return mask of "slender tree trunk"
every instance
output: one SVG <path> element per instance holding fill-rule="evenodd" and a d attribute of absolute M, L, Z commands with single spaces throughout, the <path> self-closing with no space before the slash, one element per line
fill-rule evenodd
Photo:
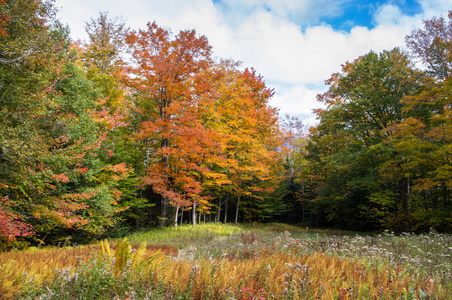
<path fill-rule="evenodd" d="M 241 195 L 239 195 L 237 201 L 236 212 L 235 217 L 235 221 L 236 225 L 238 223 L 238 219 L 239 211 L 240 201 Z"/>
<path fill-rule="evenodd" d="M 196 205 L 197 204 L 193 203 L 192 218 L 193 225 L 197 225 L 196 216 Z"/>
<path fill-rule="evenodd" d="M 162 197 L 162 210 L 160 226 L 163 227 L 166 225 L 167 213 L 167 207 L 169 203 L 169 201 L 167 197 Z M 163 154 L 162 159 L 162 164 L 163 162 L 166 168 L 166 172 L 165 174 L 167 182 L 169 178 L 169 157 Z M 168 138 L 162 138 L 161 144 L 162 148 L 168 147 L 169 146 L 169 142 Z"/>
<path fill-rule="evenodd" d="M 225 203 L 224 216 L 224 222 L 226 225 L 227 221 L 228 209 L 229 200 L 229 196 L 227 195 L 226 195 Z"/>
<path fill-rule="evenodd" d="M 394 209 L 395 219 L 397 220 L 396 223 L 398 223 L 399 207 L 399 198 L 397 194 L 397 187 L 395 183 L 392 184 L 392 185 L 394 197 Z M 399 226 L 396 224 L 395 224 L 395 225 Z"/>
<path fill-rule="evenodd" d="M 237 201 L 236 212 L 235 217 L 235 221 L 236 225 L 238 223 L 238 219 L 239 211 L 240 203 L 241 195 L 239 194 Z M 240 191 L 241 189 L 242 183 L 242 179 L 240 182 L 239 189 Z"/>
<path fill-rule="evenodd" d="M 167 213 L 168 200 L 167 197 L 162 197 L 162 210 L 160 224 L 161 227 L 165 227 L 166 223 Z"/>
<path fill-rule="evenodd" d="M 182 209 L 181 214 L 180 225 L 183 225 L 184 209 Z"/>
<path fill-rule="evenodd" d="M 178 205 L 177 203 L 175 214 L 174 223 L 174 227 L 177 227 L 178 223 L 178 215 L 180 207 L 179 203 Z"/>
<path fill-rule="evenodd" d="M 222 201 L 221 203 L 221 198 L 220 196 L 217 202 L 218 211 L 216 216 L 215 218 L 215 222 L 219 222 L 220 221 L 221 213 L 221 207 Z"/>

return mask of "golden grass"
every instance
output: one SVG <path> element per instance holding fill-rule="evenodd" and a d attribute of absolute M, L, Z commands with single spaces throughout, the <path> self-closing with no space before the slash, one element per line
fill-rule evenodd
<path fill-rule="evenodd" d="M 9 299 L 23 287 L 23 282 L 33 279 L 35 284 L 41 284 L 52 279 L 56 270 L 71 268 L 72 271 L 80 261 L 86 262 L 96 257 L 101 251 L 100 242 L 99 244 L 62 248 L 31 248 L 26 251 L 13 251 L 0 253 L 0 299 Z M 159 250 L 162 252 L 161 257 L 177 254 L 177 248 L 170 246 L 146 246 L 146 254 L 149 256 Z M 117 245 L 110 243 L 112 249 L 115 250 Z M 138 245 L 132 245 L 133 248 L 138 248 Z"/>
<path fill-rule="evenodd" d="M 305 299 L 306 294 L 315 299 L 370 299 L 388 299 L 399 298 L 409 287 L 409 279 L 401 277 L 397 271 L 385 269 L 381 270 L 366 270 L 362 264 L 329 256 L 321 253 L 301 257 L 285 253 L 278 253 L 247 260 L 233 260 L 223 259 L 214 261 L 204 260 L 191 264 L 186 261 L 176 261 L 168 260 L 155 270 L 158 276 L 155 280 L 162 280 L 166 286 L 174 287 L 181 291 L 190 290 L 193 299 L 222 299 L 227 291 L 241 299 L 258 299 L 259 296 L 267 299 L 273 297 L 280 299 L 286 296 L 291 299 Z M 430 287 L 425 283 L 414 283 L 413 289 L 426 291 Z"/>
<path fill-rule="evenodd" d="M 152 266 L 154 276 L 150 279 L 157 286 L 164 287 L 173 294 L 183 294 L 194 299 L 223 299 L 231 297 L 238 299 L 395 299 L 403 297 L 404 293 L 419 297 L 420 290 L 433 293 L 438 300 L 446 297 L 445 292 L 428 280 L 424 282 L 413 282 L 399 270 L 383 267 L 370 269 L 361 262 L 343 259 L 320 252 L 310 255 L 297 255 L 295 250 L 280 251 L 273 247 L 261 249 L 258 253 L 251 252 L 247 255 L 225 257 L 213 260 L 205 259 L 191 262 L 174 258 L 178 250 L 171 246 L 148 246 L 142 260 L 161 249 Z M 33 277 L 36 284 L 53 279 L 55 269 L 64 269 L 71 267 L 74 273 L 78 262 L 82 260 L 86 262 L 102 254 L 100 244 L 69 248 L 57 248 L 33 249 L 26 251 L 0 253 L 0 299 L 9 299 L 23 287 L 23 282 Z M 103 246 L 104 251 L 116 251 L 119 242 Z M 137 272 L 136 276 L 143 276 Z M 135 244 L 133 248 L 138 248 Z"/>
<path fill-rule="evenodd" d="M 52 278 L 56 269 L 61 269 L 75 266 L 78 260 L 82 257 L 86 258 L 91 255 L 95 255 L 97 247 L 93 246 L 81 246 L 72 248 L 46 248 L 42 249 L 32 248 L 27 251 L 11 251 L 0 254 L 0 295 L 6 298 L 11 296 L 21 288 L 23 280 L 30 280 L 32 277 L 36 283 L 41 283 Z"/>

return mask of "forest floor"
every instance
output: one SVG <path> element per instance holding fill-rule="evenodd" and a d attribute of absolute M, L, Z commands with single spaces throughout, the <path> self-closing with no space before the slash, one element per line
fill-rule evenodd
<path fill-rule="evenodd" d="M 0 299 L 235 299 L 452 299 L 452 235 L 434 233 L 416 235 L 407 233 L 398 235 L 388 231 L 369 235 L 353 232 L 304 228 L 282 224 L 228 225 L 211 223 L 153 230 L 133 234 L 124 239 L 100 242 L 88 245 L 58 248 L 31 248 L 25 251 L 11 251 L 0 254 Z"/>

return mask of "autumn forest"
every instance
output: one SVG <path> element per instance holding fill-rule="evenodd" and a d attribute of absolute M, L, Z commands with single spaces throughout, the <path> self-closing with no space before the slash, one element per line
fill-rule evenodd
<path fill-rule="evenodd" d="M 215 57 L 206 37 L 193 30 L 175 32 L 152 21 L 140 30 L 129 29 L 123 20 L 103 13 L 85 24 L 88 41 L 71 41 L 68 28 L 59 22 L 52 2 L 29 0 L 0 1 L 0 251 L 30 245 L 56 245 L 70 239 L 74 243 L 84 243 L 98 238 L 115 237 L 146 229 L 204 222 L 247 223 L 283 222 L 312 227 L 328 227 L 360 231 L 392 230 L 398 232 L 452 232 L 452 15 L 425 20 L 422 26 L 406 37 L 406 48 L 367 53 L 342 65 L 342 69 L 326 78 L 327 92 L 318 96 L 317 125 L 308 128 L 295 116 L 279 116 L 278 109 L 268 104 L 274 93 L 258 71 L 232 59 Z"/>

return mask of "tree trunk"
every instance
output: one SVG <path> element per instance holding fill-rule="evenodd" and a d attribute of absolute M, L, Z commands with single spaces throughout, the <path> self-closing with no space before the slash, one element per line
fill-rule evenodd
<path fill-rule="evenodd" d="M 185 209 L 182 209 L 181 214 L 180 225 L 182 225 L 183 224 L 184 210 Z"/>
<path fill-rule="evenodd" d="M 193 225 L 197 225 L 196 214 L 196 205 L 197 204 L 193 203 L 192 218 Z"/>
<path fill-rule="evenodd" d="M 177 227 L 178 223 L 178 215 L 180 207 L 179 203 L 178 205 L 177 203 L 175 214 L 174 223 L 174 227 Z"/>
<path fill-rule="evenodd" d="M 241 195 L 239 195 L 237 201 L 236 212 L 235 217 L 235 221 L 236 225 L 238 223 L 238 219 L 239 211 L 240 201 Z"/>
<path fill-rule="evenodd" d="M 167 197 L 162 197 L 162 210 L 160 226 L 163 227 L 166 225 L 167 213 L 167 207 L 169 202 Z M 163 154 L 162 159 L 162 163 L 164 163 L 166 170 L 165 174 L 167 181 L 169 177 L 169 171 L 168 173 L 169 165 L 169 157 Z M 162 149 L 169 146 L 169 139 L 167 138 L 162 138 L 161 145 Z"/>
<path fill-rule="evenodd" d="M 399 197 L 397 195 L 397 187 L 395 183 L 392 184 L 392 185 L 394 201 L 394 209 L 395 219 L 398 220 L 399 208 Z M 397 222 L 398 224 L 398 221 Z"/>
<path fill-rule="evenodd" d="M 224 222 L 225 224 L 227 223 L 228 207 L 229 201 L 229 197 L 227 194 L 225 202 L 224 218 Z"/>
<path fill-rule="evenodd" d="M 215 222 L 219 222 L 220 220 L 221 211 L 221 207 L 222 201 L 221 203 L 221 199 L 219 196 L 217 203 L 218 210 L 217 214 L 215 218 Z"/>
<path fill-rule="evenodd" d="M 166 223 L 167 213 L 168 200 L 167 197 L 162 197 L 162 210 L 160 224 L 161 227 L 165 227 Z"/>

